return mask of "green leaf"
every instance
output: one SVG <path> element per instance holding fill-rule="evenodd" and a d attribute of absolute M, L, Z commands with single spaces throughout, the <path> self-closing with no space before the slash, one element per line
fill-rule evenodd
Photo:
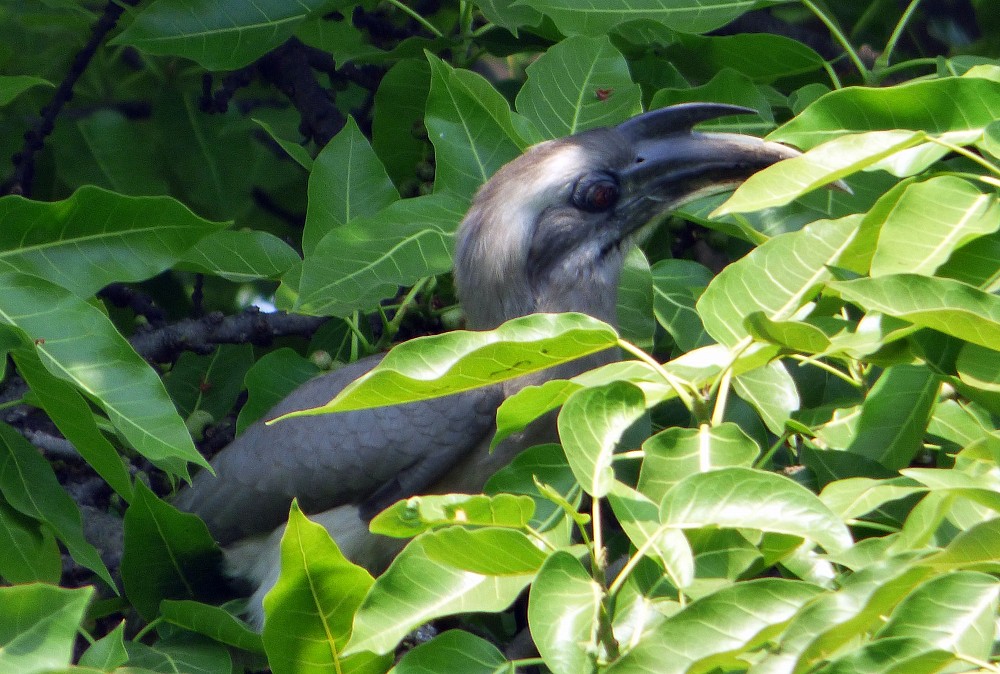
<path fill-rule="evenodd" d="M 313 165 L 314 159 L 300 142 L 287 139 L 279 136 L 277 131 L 265 120 L 252 117 L 251 119 L 256 123 L 284 150 L 287 155 L 307 171 L 311 170 Z"/>
<path fill-rule="evenodd" d="M 858 304 L 869 311 L 877 311 L 904 319 L 922 327 L 928 327 L 996 351 L 1000 350 L 1000 298 L 959 282 L 948 279 L 932 278 L 911 274 L 897 274 L 876 278 L 831 282 L 829 286 L 847 300 Z"/>
<path fill-rule="evenodd" d="M 80 513 L 76 504 L 60 485 L 50 464 L 25 440 L 12 427 L 0 423 L 0 490 L 7 504 L 26 516 L 44 522 L 67 548 L 75 561 L 93 571 L 112 589 L 117 589 L 97 550 L 84 537 Z"/>
<path fill-rule="evenodd" d="M 262 279 L 277 279 L 294 265 L 300 262 L 300 258 L 293 248 L 269 232 L 251 230 L 217 232 L 204 237 L 193 246 L 187 250 L 175 268 L 179 270 L 217 275 L 235 283 L 245 283 Z"/>
<path fill-rule="evenodd" d="M 211 596 L 219 590 L 219 574 L 221 570 L 221 552 L 201 519 L 192 514 L 182 512 L 157 498 L 141 481 L 137 481 L 134 498 L 125 514 L 124 523 L 124 546 L 121 567 L 122 580 L 129 600 L 145 619 L 150 620 L 157 616 L 161 599 L 194 599 L 200 596 Z"/>
<path fill-rule="evenodd" d="M 919 129 L 930 134 L 981 129 L 1000 117 L 1000 82 L 977 78 L 946 77 L 941 79 L 909 82 L 891 87 L 848 87 L 834 91 L 822 97 L 793 119 L 770 135 L 768 139 L 787 143 L 806 149 L 846 133 L 894 129 Z"/>
<path fill-rule="evenodd" d="M 682 480 L 667 493 L 660 505 L 661 522 L 680 528 L 696 528 L 710 526 L 734 528 L 750 528 L 796 536 L 812 541 L 835 553 L 853 545 L 851 536 L 843 522 L 810 491 L 788 478 L 777 474 L 740 467 L 730 467 L 692 475 Z"/>
<path fill-rule="evenodd" d="M 85 298 L 112 282 L 138 281 L 152 277 L 178 261 L 198 240 L 223 228 L 227 224 L 208 221 L 194 215 L 186 206 L 169 197 L 128 197 L 85 185 L 64 201 L 56 202 L 31 201 L 18 196 L 0 197 L 0 219 L 5 225 L 0 231 L 0 270 L 31 274 L 60 285 Z"/>
<path fill-rule="evenodd" d="M 833 276 L 826 266 L 835 264 L 857 231 L 859 217 L 849 217 L 835 221 L 819 220 L 798 231 L 774 237 L 722 271 L 707 288 L 697 303 L 697 309 L 709 334 L 725 346 L 734 346 L 750 334 L 744 325 L 744 318 L 757 311 L 762 311 L 770 320 L 784 320 L 792 317 Z"/>
<path fill-rule="evenodd" d="M 245 623 L 241 621 L 223 608 L 189 600 L 163 600 L 160 605 L 160 613 L 165 621 L 211 638 L 218 642 L 244 650 L 260 653 L 264 652 L 261 635 L 254 631 Z"/>
<path fill-rule="evenodd" d="M 949 652 L 933 648 L 925 640 L 905 637 L 879 638 L 871 643 L 864 644 L 858 648 L 834 659 L 818 671 L 824 674 L 855 674 L 859 673 L 872 674 L 934 674 L 941 671 L 957 658 Z"/>
<path fill-rule="evenodd" d="M 987 570 L 993 570 L 997 568 L 1000 557 L 1000 518 L 988 520 L 960 533 L 942 550 L 921 560 L 921 564 L 928 565 L 943 571 L 966 568 L 976 568 L 981 565 Z"/>
<path fill-rule="evenodd" d="M 766 641 L 807 602 L 821 590 L 817 587 L 803 582 L 769 578 L 749 581 L 732 585 L 699 600 L 661 623 L 647 636 L 606 670 L 609 674 L 634 672 L 668 674 L 695 671 L 712 671 L 713 667 L 728 661 L 727 657 L 753 650 Z"/>
<path fill-rule="evenodd" d="M 909 365 L 900 365 L 887 368 L 870 392 L 863 403 L 854 438 L 847 450 L 853 454 L 858 454 L 876 462 L 891 470 L 897 470 L 909 465 L 914 456 L 921 450 L 924 433 L 936 400 L 940 382 L 937 376 L 925 366 Z"/>
<path fill-rule="evenodd" d="M 373 533 L 395 537 L 413 537 L 422 532 L 454 525 L 473 526 L 498 526 L 523 528 L 531 521 L 534 513 L 534 502 L 526 496 L 516 496 L 512 494 L 499 494 L 493 497 L 481 495 L 455 494 L 432 495 L 413 496 L 400 501 L 379 513 L 370 523 L 369 528 Z"/>
<path fill-rule="evenodd" d="M 427 103 L 425 122 L 430 139 L 434 145 L 436 163 L 435 192 L 446 190 L 468 198 L 504 164 L 519 155 L 525 144 L 514 127 L 508 103 L 498 91 L 479 75 L 468 70 L 456 69 L 429 53 L 427 57 L 431 67 L 431 85 Z"/>
<path fill-rule="evenodd" d="M 580 488 L 567 463 L 561 447 L 557 444 L 545 444 L 528 448 L 517 455 L 511 463 L 494 474 L 484 487 L 484 491 L 497 497 L 506 494 L 524 495 L 533 499 L 535 506 L 532 518 L 529 525 L 537 531 L 547 532 L 564 519 L 565 513 L 539 490 L 539 484 L 560 495 L 567 502 L 576 504 L 580 497 Z"/>
<path fill-rule="evenodd" d="M 38 521 L 26 516 L 8 504 L 5 499 L 0 499 L 0 577 L 5 583 L 14 584 L 30 583 L 36 581 L 54 584 L 58 583 L 62 574 L 62 556 L 57 542 L 50 529 Z"/>
<path fill-rule="evenodd" d="M 644 458 L 637 488 L 646 496 L 658 504 L 673 486 L 690 475 L 731 466 L 751 467 L 760 454 L 759 447 L 736 423 L 727 422 L 716 426 L 703 425 L 698 428 L 668 428 L 647 439 L 643 444 Z"/>
<path fill-rule="evenodd" d="M 701 318 L 695 309 L 695 305 L 702 291 L 712 281 L 712 274 L 709 269 L 693 261 L 673 258 L 657 262 L 651 269 L 653 281 L 654 301 L 654 314 L 658 323 L 666 329 L 682 352 L 686 352 L 711 343 L 711 339 L 705 331 Z"/>
<path fill-rule="evenodd" d="M 930 646 L 981 660 L 989 659 L 993 643 L 994 625 L 1000 594 L 1000 584 L 991 576 L 973 571 L 959 571 L 930 579 L 905 598 L 892 614 L 884 627 L 878 633 L 877 637 L 908 637 L 922 639 Z"/>
<path fill-rule="evenodd" d="M 133 195 L 162 195 L 169 191 L 162 160 L 158 150 L 155 137 L 145 125 L 137 125 L 135 121 L 116 111 L 108 110 L 99 110 L 75 123 L 81 138 L 100 177 L 95 184 L 108 187 L 119 193 Z M 61 173 L 70 176 L 76 175 L 74 169 L 66 165 L 71 161 L 78 165 L 88 163 L 68 142 L 63 141 L 60 148 L 54 148 Z M 62 156 L 68 150 L 72 158 Z M 87 187 L 87 183 L 82 183 L 81 189 Z"/>
<path fill-rule="evenodd" d="M 808 151 L 802 155 L 779 162 L 753 175 L 742 184 L 724 204 L 711 213 L 711 217 L 755 211 L 787 204 L 799 196 L 871 166 L 892 155 L 924 141 L 927 135 L 921 131 L 893 130 L 840 136 Z"/>
<path fill-rule="evenodd" d="M 620 381 L 602 386 L 578 390 L 569 397 L 558 417 L 558 430 L 570 467 L 585 492 L 596 498 L 605 496 L 614 482 L 613 456 L 627 431 L 638 422 L 646 417 L 646 401 L 641 389 L 631 383 Z"/>
<path fill-rule="evenodd" d="M 345 653 L 350 654 L 366 651 L 389 653 L 413 629 L 436 617 L 467 612 L 494 612 L 506 609 L 532 579 L 532 575 L 510 576 L 486 576 L 458 569 L 432 560 L 423 548 L 419 536 L 398 555 L 385 573 L 378 577 L 355 616 L 354 631 Z"/>
<path fill-rule="evenodd" d="M 960 350 L 956 363 L 956 370 L 962 382 L 971 386 L 985 390 L 1000 392 L 1000 361 L 995 350 L 988 349 L 976 344 L 967 344 Z"/>
<path fill-rule="evenodd" d="M 490 527 L 471 530 L 460 525 L 437 530 L 420 538 L 423 548 L 430 559 L 464 570 L 488 576 L 514 576 L 538 572 L 548 556 L 546 552 L 540 549 L 527 534 L 515 530 Z"/>
<path fill-rule="evenodd" d="M 0 77 L 0 107 L 6 106 L 19 96 L 23 92 L 37 86 L 45 86 L 50 87 L 54 86 L 52 83 L 42 78 L 24 75 L 4 75 Z"/>
<path fill-rule="evenodd" d="M 93 587 L 66 589 L 39 584 L 0 588 L 0 603 L 3 607 L 0 617 L 0 670 L 22 674 L 40 674 L 70 665 L 77 630 L 81 629 L 85 610 L 94 591 Z"/>
<path fill-rule="evenodd" d="M 37 277 L 14 273 L 2 273 L 0 284 L 5 290 L 0 296 L 0 320 L 21 329 L 34 344 L 39 357 L 47 370 L 56 376 L 72 383 L 99 404 L 115 427 L 130 441 L 137 451 L 159 465 L 166 466 L 183 475 L 186 469 L 181 460 L 208 465 L 194 447 L 186 428 L 173 406 L 157 374 L 132 348 L 103 313 L 64 289 Z"/>
<path fill-rule="evenodd" d="M 557 138 L 577 133 L 583 130 L 617 124 L 641 111 L 640 88 L 632 82 L 626 61 L 607 36 L 592 38 L 580 36 L 571 37 L 556 44 L 527 68 L 527 79 L 517 96 L 516 109 L 533 122 L 546 138 Z"/>
<path fill-rule="evenodd" d="M 419 131 L 423 129 L 425 108 L 430 86 L 430 67 L 425 59 L 406 59 L 398 62 L 383 77 L 376 92 L 372 126 L 372 146 L 384 165 L 386 170 L 398 186 L 402 187 L 405 182 L 414 180 L 418 164 L 424 161 L 429 155 L 429 146 L 426 138 L 421 138 Z"/>
<path fill-rule="evenodd" d="M 82 395 L 66 381 L 51 374 L 43 367 L 36 352 L 26 349 L 19 349 L 13 354 L 19 372 L 31 388 L 33 394 L 37 396 L 42 407 L 66 439 L 70 441 L 87 463 L 127 502 L 131 500 L 132 490 L 131 478 L 125 465 L 117 450 L 100 430 L 90 406 Z"/>
<path fill-rule="evenodd" d="M 947 262 L 938 269 L 937 275 L 955 279 L 983 289 L 989 292 L 996 292 L 1000 287 L 1000 265 L 995 264 L 1000 255 L 1000 232 L 980 237 L 955 250 Z"/>
<path fill-rule="evenodd" d="M 572 0 L 533 0 L 524 3 L 550 17 L 562 33 L 569 35 L 581 34 L 602 36 L 621 23 L 645 19 L 654 21 L 676 31 L 688 33 L 705 33 L 722 26 L 754 7 L 752 0 L 678 0 L 668 3 L 657 0 L 608 0 L 604 2 L 582 5 Z"/>
<path fill-rule="evenodd" d="M 110 671 L 125 664 L 128 660 L 128 654 L 125 647 L 124 636 L 125 621 L 123 619 L 115 628 L 94 643 L 81 655 L 78 663 L 80 667 L 92 667 L 105 672 Z"/>
<path fill-rule="evenodd" d="M 733 378 L 733 386 L 738 395 L 753 406 L 771 433 L 780 436 L 785 430 L 786 424 L 800 407 L 800 398 L 795 382 L 781 361 L 774 361 L 763 367 L 755 369 Z"/>
<path fill-rule="evenodd" d="M 310 172 L 308 192 L 308 206 L 302 244 L 305 255 L 309 256 L 323 236 L 336 227 L 344 225 L 356 218 L 373 215 L 400 198 L 384 167 L 352 117 L 349 117 L 343 129 L 327 143 L 317 156 Z"/>
<path fill-rule="evenodd" d="M 227 648 L 211 640 L 193 635 L 180 635 L 161 639 L 151 646 L 137 641 L 131 641 L 126 644 L 129 660 L 126 672 L 134 668 L 143 674 L 150 672 L 183 672 L 187 674 L 206 674 L 227 673 L 232 669 L 232 659 Z"/>
<path fill-rule="evenodd" d="M 640 248 L 634 247 L 626 254 L 624 267 L 619 281 L 617 309 L 618 329 L 623 339 L 647 351 L 652 351 L 656 326 L 652 309 L 654 300 L 652 279 L 649 263 Z"/>
<path fill-rule="evenodd" d="M 374 674 L 384 672 L 391 660 L 368 653 L 344 654 L 344 648 L 351 636 L 354 615 L 373 582 L 368 572 L 346 560 L 324 527 L 308 520 L 293 501 L 281 543 L 281 573 L 276 584 L 264 598 L 266 619 L 262 636 L 269 663 L 275 674 L 298 672 L 311 668 Z"/>
<path fill-rule="evenodd" d="M 974 185 L 966 180 L 951 176 L 940 176 L 907 187 L 886 218 L 882 225 L 871 266 L 871 276 L 881 276 L 897 273 L 910 273 L 930 276 L 949 258 L 953 251 L 976 237 L 996 231 L 1000 226 L 1000 205 L 995 194 L 984 194 Z"/>
<path fill-rule="evenodd" d="M 451 674 L 457 671 L 467 674 L 495 674 L 503 669 L 507 661 L 503 654 L 491 643 L 470 633 L 456 629 L 444 632 L 429 641 L 421 643 L 405 653 L 392 671 L 396 674 Z"/>
<path fill-rule="evenodd" d="M 528 622 L 534 642 L 546 665 L 555 674 L 577 674 L 595 670 L 603 592 L 601 586 L 593 580 L 577 559 L 568 552 L 558 551 L 550 556 L 539 572 L 530 589 L 528 603 Z"/>
<path fill-rule="evenodd" d="M 646 556 L 654 556 L 663 567 L 670 581 L 677 589 L 687 588 L 694 580 L 695 564 L 690 544 L 682 531 L 660 525 L 658 505 L 639 492 L 633 490 L 623 483 L 615 481 L 608 495 L 608 499 L 618 521 L 638 551 L 642 550 Z"/>
<path fill-rule="evenodd" d="M 249 344 L 222 344 L 208 355 L 200 355 L 190 352 L 183 352 L 163 379 L 165 385 L 180 414 L 187 418 L 195 411 L 207 412 L 213 419 L 222 419 L 234 406 L 243 387 L 244 378 L 253 361 L 253 347 Z"/>
<path fill-rule="evenodd" d="M 823 58 L 811 48 L 789 37 L 767 33 L 747 33 L 732 35 L 716 36 L 680 35 L 677 44 L 666 47 L 665 54 L 673 63 L 684 63 L 685 73 L 694 69 L 708 78 L 725 69 L 736 70 L 756 82 L 771 82 L 782 77 L 814 72 L 823 66 Z"/>
<path fill-rule="evenodd" d="M 536 314 L 514 319 L 491 331 L 458 331 L 414 339 L 397 346 L 373 369 L 347 386 L 327 405 L 286 415 L 287 417 L 367 408 L 433 398 L 505 381 L 605 350 L 617 344 L 617 336 L 610 326 L 586 314 Z"/>
<path fill-rule="evenodd" d="M 130 45 L 150 54 L 180 56 L 194 60 L 207 70 L 234 70 L 248 64 L 280 45 L 292 35 L 297 25 L 314 11 L 332 11 L 344 3 L 332 3 L 328 0 L 302 0 L 293 4 L 277 0 L 212 0 L 160 0 L 141 10 L 127 29 L 112 40 L 111 44 Z"/>
<path fill-rule="evenodd" d="M 303 263 L 295 311 L 319 315 L 345 316 L 356 310 L 373 310 L 385 298 L 395 295 L 399 287 L 411 285 L 419 279 L 448 271 L 452 264 L 453 234 L 467 209 L 467 201 L 446 192 L 397 201 L 375 215 L 353 219 L 349 224 L 335 228 L 323 237 Z"/>
<path fill-rule="evenodd" d="M 879 508 L 886 503 L 923 492 L 924 488 L 913 485 L 910 481 L 899 478 L 880 480 L 858 477 L 834 481 L 825 486 L 819 497 L 834 513 L 844 520 L 859 518 Z"/>
<path fill-rule="evenodd" d="M 250 367 L 244 379 L 248 393 L 247 401 L 241 410 L 237 422 L 237 434 L 241 433 L 253 422 L 263 417 L 265 413 L 299 386 L 318 374 L 320 370 L 314 363 L 291 348 L 284 347 L 266 354 Z"/>

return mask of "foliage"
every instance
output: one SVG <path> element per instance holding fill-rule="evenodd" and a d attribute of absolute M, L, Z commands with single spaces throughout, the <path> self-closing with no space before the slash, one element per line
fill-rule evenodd
<path fill-rule="evenodd" d="M 1000 568 L 1000 297 L 1000 26 L 988 0 L 926 4 L 777 2 L 669 0 L 418 2 L 171 0 L 115 4 L 32 0 L 1 7 L 0 112 L 3 157 L 18 154 L 0 202 L 0 333 L 6 406 L 0 446 L 0 671 L 182 671 L 386 671 L 406 634 L 434 618 L 469 613 L 473 631 L 449 630 L 404 652 L 394 672 L 496 672 L 512 666 L 500 649 L 525 619 L 540 655 L 532 662 L 555 672 L 879 672 L 998 671 L 994 659 Z M 268 625 L 259 636 L 237 618 L 238 608 L 206 604 L 215 586 L 205 562 L 220 554 L 200 520 L 172 509 L 167 493 L 184 477 L 248 386 L 239 429 L 319 369 L 458 322 L 448 275 L 454 232 L 476 188 L 524 148 L 541 140 L 621 121 L 644 109 L 695 99 L 745 104 L 762 113 L 710 124 L 710 129 L 755 132 L 806 151 L 753 177 L 731 196 L 692 202 L 631 258 L 623 282 L 618 329 L 579 315 L 526 317 L 486 334 L 456 332 L 410 340 L 329 405 L 349 409 L 465 390 L 617 345 L 633 358 L 574 378 L 526 388 L 500 407 L 498 439 L 558 407 L 561 444 L 530 448 L 490 481 L 486 495 L 414 497 L 389 508 L 371 523 L 382 534 L 412 539 L 385 574 L 373 580 L 341 557 L 324 531 L 293 508 L 282 550 L 283 576 L 266 602 Z M 232 315 L 254 302 L 333 320 L 254 347 L 221 336 Z M 97 509 L 125 519 L 121 568 L 83 537 Z M 101 503 L 79 505 L 83 473 Z M 82 570 L 61 575 L 63 549 Z M 527 589 L 527 610 L 507 610 Z M 705 263 L 733 260 L 717 274 Z"/>

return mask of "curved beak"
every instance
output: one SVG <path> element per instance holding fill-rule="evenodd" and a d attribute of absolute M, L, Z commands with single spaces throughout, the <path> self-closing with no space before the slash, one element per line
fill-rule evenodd
<path fill-rule="evenodd" d="M 702 121 L 737 114 L 757 114 L 751 109 L 732 105 L 708 103 L 688 103 L 655 110 L 637 116 L 615 127 L 635 151 L 634 163 L 620 174 L 622 192 L 630 196 L 622 203 L 629 221 L 637 229 L 661 212 L 674 209 L 697 198 L 732 189 L 758 171 L 782 160 L 801 155 L 799 151 L 781 144 L 742 134 L 694 132 L 693 126 Z"/>

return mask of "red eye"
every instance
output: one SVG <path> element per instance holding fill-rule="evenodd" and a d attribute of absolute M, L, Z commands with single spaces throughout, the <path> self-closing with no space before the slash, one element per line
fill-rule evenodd
<path fill-rule="evenodd" d="M 619 189 L 617 183 L 608 177 L 601 177 L 595 180 L 581 181 L 576 187 L 573 200 L 576 206 L 584 210 L 595 212 L 599 212 L 607 210 L 614 206 L 619 197 Z"/>

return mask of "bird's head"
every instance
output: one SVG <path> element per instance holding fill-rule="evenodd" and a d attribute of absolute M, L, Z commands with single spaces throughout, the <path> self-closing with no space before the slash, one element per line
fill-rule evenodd
<path fill-rule="evenodd" d="M 668 212 L 693 199 L 733 188 L 758 170 L 799 153 L 785 146 L 746 135 L 692 132 L 693 125 L 711 118 L 754 111 L 733 105 L 693 103 L 658 109 L 635 117 L 615 127 L 600 128 L 537 144 L 499 170 L 478 192 L 459 230 L 455 261 L 455 277 L 470 329 L 489 329 L 513 317 L 536 312 L 581 311 L 614 324 L 618 282 L 627 245 L 646 227 Z"/>

